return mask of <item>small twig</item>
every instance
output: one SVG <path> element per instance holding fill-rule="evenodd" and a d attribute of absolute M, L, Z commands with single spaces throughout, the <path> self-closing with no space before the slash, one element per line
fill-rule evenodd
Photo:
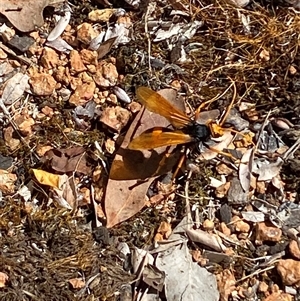
<path fill-rule="evenodd" d="M 236 98 L 237 92 L 236 86 L 234 81 L 229 77 L 230 81 L 232 82 L 233 90 L 233 94 L 231 102 L 228 107 L 219 124 L 222 126 L 226 120 L 229 114 L 234 102 Z"/>
<path fill-rule="evenodd" d="M 254 160 L 254 156 L 257 150 L 259 143 L 259 141 L 263 132 L 263 131 L 267 124 L 269 117 L 271 113 L 271 109 L 267 114 L 263 124 L 262 125 L 259 132 L 256 145 L 252 148 L 251 154 L 249 160 L 249 172 L 252 173 L 253 164 Z"/>
<path fill-rule="evenodd" d="M 189 197 L 189 180 L 192 174 L 192 173 L 191 169 L 188 174 L 186 183 L 185 184 L 185 194 L 184 192 L 185 203 L 187 219 L 187 226 L 189 229 L 192 225 L 193 224 L 192 219 L 190 206 Z"/>
<path fill-rule="evenodd" d="M 236 281 L 236 283 L 242 282 L 243 281 L 249 278 L 253 278 L 252 277 L 259 274 L 270 270 L 276 267 L 275 266 L 275 265 L 268 267 L 264 269 L 260 269 L 252 273 L 251 274 L 244 277 Z"/>
<path fill-rule="evenodd" d="M 287 160 L 292 157 L 296 150 L 297 151 L 299 149 L 300 145 L 300 138 L 298 138 L 296 142 L 284 153 L 283 160 Z"/>
<path fill-rule="evenodd" d="M 202 108 L 207 105 L 219 99 L 220 98 L 222 98 L 228 91 L 232 86 L 233 85 L 231 82 L 231 85 L 225 89 L 222 93 L 217 95 L 211 99 L 202 103 L 197 109 L 195 113 L 195 115 L 199 114 Z"/>
<path fill-rule="evenodd" d="M 97 204 L 95 200 L 95 191 L 93 185 L 91 185 L 91 190 L 90 197 L 91 195 L 92 204 L 94 209 L 95 225 L 97 229 L 99 227 L 102 226 L 102 224 L 99 220 L 97 214 Z"/>
<path fill-rule="evenodd" d="M 145 34 L 147 38 L 148 44 L 148 64 L 150 73 L 152 72 L 151 63 L 151 58 L 150 60 L 151 54 L 151 41 L 148 28 L 148 21 L 149 15 L 151 10 L 150 9 L 151 4 L 149 2 L 147 8 L 145 15 Z"/>

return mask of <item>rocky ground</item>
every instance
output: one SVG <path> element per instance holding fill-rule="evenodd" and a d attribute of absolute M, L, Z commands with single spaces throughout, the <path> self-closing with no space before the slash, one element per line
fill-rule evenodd
<path fill-rule="evenodd" d="M 25 6 L 23 1 L 2 0 L 0 11 L 0 192 L 0 300 L 10 301 L 31 300 L 265 300 L 300 300 L 299 197 L 300 151 L 300 98 L 299 41 L 300 19 L 297 2 L 159 1 L 93 1 L 29 0 Z M 193 134 L 193 128 L 185 129 L 172 120 L 176 107 L 182 115 L 208 127 L 209 136 L 200 141 L 184 144 Z M 130 142 L 150 128 L 150 142 L 141 140 L 145 148 L 131 149 Z M 172 132 L 172 145 L 154 148 L 148 146 L 162 140 L 162 132 Z M 164 101 L 155 91 L 159 92 L 171 105 L 170 110 L 162 111 Z M 174 129 L 180 132 L 175 143 Z M 153 113 L 143 109 L 143 103 Z"/>

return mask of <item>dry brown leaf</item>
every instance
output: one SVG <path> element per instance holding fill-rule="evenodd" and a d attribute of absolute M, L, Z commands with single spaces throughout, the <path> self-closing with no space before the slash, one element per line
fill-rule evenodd
<path fill-rule="evenodd" d="M 199 229 L 195 230 L 191 229 L 185 229 L 187 236 L 188 234 L 189 239 L 195 242 L 198 242 L 215 250 L 218 252 L 224 252 L 226 249 L 222 242 L 219 238 L 218 236 L 208 233 Z"/>
<path fill-rule="evenodd" d="M 145 110 L 146 111 L 140 111 L 134 120 L 120 148 L 119 149 L 111 167 L 110 175 L 110 179 L 119 180 L 142 180 L 151 177 L 164 174 L 171 170 L 176 163 L 179 157 L 178 153 L 173 154 L 166 158 L 166 148 L 164 147 L 149 151 L 139 151 L 127 149 L 127 146 L 133 137 L 140 135 L 144 131 L 154 127 L 167 127 L 170 123 L 163 117 Z M 161 92 L 168 92 L 163 96 L 170 101 L 175 101 L 176 93 L 173 89 L 167 89 Z"/>
<path fill-rule="evenodd" d="M 97 50 L 98 55 L 98 59 L 100 59 L 104 57 L 105 55 L 109 53 L 113 45 L 117 38 L 118 37 L 113 37 L 109 39 L 102 43 Z"/>
<path fill-rule="evenodd" d="M 135 119 L 126 135 L 124 140 L 116 155 L 111 167 L 110 176 L 107 187 L 105 199 L 105 210 L 107 218 L 107 227 L 109 228 L 131 217 L 142 209 L 146 203 L 145 200 L 145 195 L 151 183 L 156 176 L 166 173 L 178 162 L 179 153 L 177 152 L 166 158 L 166 148 L 161 148 L 150 151 L 137 151 L 126 149 L 129 143 L 133 137 L 152 127 L 157 126 L 165 127 L 169 124 L 166 119 L 158 115 L 145 110 L 140 112 Z M 171 101 L 170 95 L 163 95 Z M 175 92 L 174 90 L 168 89 L 169 93 Z"/>
<path fill-rule="evenodd" d="M 59 188 L 54 188 L 53 192 L 53 197 L 60 206 L 67 209 L 74 209 L 77 205 L 77 190 L 75 184 L 74 177 L 68 177 L 68 176 L 64 174 L 59 176 Z"/>
<path fill-rule="evenodd" d="M 74 172 L 78 172 L 84 174 L 89 174 L 91 171 L 91 167 L 87 165 L 87 155 L 85 152 L 85 148 L 81 147 L 73 147 L 66 149 L 51 149 L 45 153 L 44 161 L 49 161 L 51 166 L 55 171 L 65 173 Z"/>
<path fill-rule="evenodd" d="M 27 32 L 32 31 L 37 27 L 41 27 L 44 23 L 43 15 L 43 11 L 46 6 L 54 6 L 57 4 L 64 2 L 64 0 L 1 0 L 0 13 L 6 16 L 11 23 L 19 30 L 23 32 Z"/>
<path fill-rule="evenodd" d="M 9 126 L 3 130 L 5 143 L 12 151 L 16 150 L 19 146 L 21 142 L 20 139 L 21 139 L 19 135 L 17 133 L 12 126 Z"/>

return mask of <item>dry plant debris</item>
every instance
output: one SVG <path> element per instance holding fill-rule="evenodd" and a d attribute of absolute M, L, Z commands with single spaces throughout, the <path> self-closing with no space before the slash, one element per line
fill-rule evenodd
<path fill-rule="evenodd" d="M 0 300 L 193 300 L 298 300 L 300 293 L 300 242 L 299 237 L 300 215 L 300 117 L 299 41 L 300 19 L 298 1 L 180 1 L 168 0 L 143 2 L 138 0 L 113 1 L 73 0 L 69 2 L 58 0 L 25 1 L 21 0 L 3 0 L 0 9 L 0 197 Z M 134 90 L 141 86 L 150 87 L 199 123 L 209 125 L 211 136 L 202 143 L 138 151 L 127 149 L 131 140 L 152 127 L 170 129 L 170 123 L 163 117 L 145 110 L 137 101 Z"/>

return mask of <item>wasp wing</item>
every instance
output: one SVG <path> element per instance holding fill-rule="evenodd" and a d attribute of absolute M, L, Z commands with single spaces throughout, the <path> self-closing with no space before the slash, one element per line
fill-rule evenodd
<path fill-rule="evenodd" d="M 155 129 L 150 131 L 146 131 L 136 138 L 132 140 L 128 146 L 129 149 L 135 150 L 152 149 L 160 147 L 188 143 L 194 141 L 194 138 L 189 135 L 184 133 L 181 131 L 173 131 L 167 132 L 162 129 Z"/>
<path fill-rule="evenodd" d="M 178 109 L 174 106 L 158 93 L 146 87 L 139 87 L 136 93 L 139 100 L 148 110 L 152 112 L 160 115 L 164 117 L 169 120 L 174 127 L 179 128 L 189 125 L 191 123 L 191 119 L 183 112 Z"/>

